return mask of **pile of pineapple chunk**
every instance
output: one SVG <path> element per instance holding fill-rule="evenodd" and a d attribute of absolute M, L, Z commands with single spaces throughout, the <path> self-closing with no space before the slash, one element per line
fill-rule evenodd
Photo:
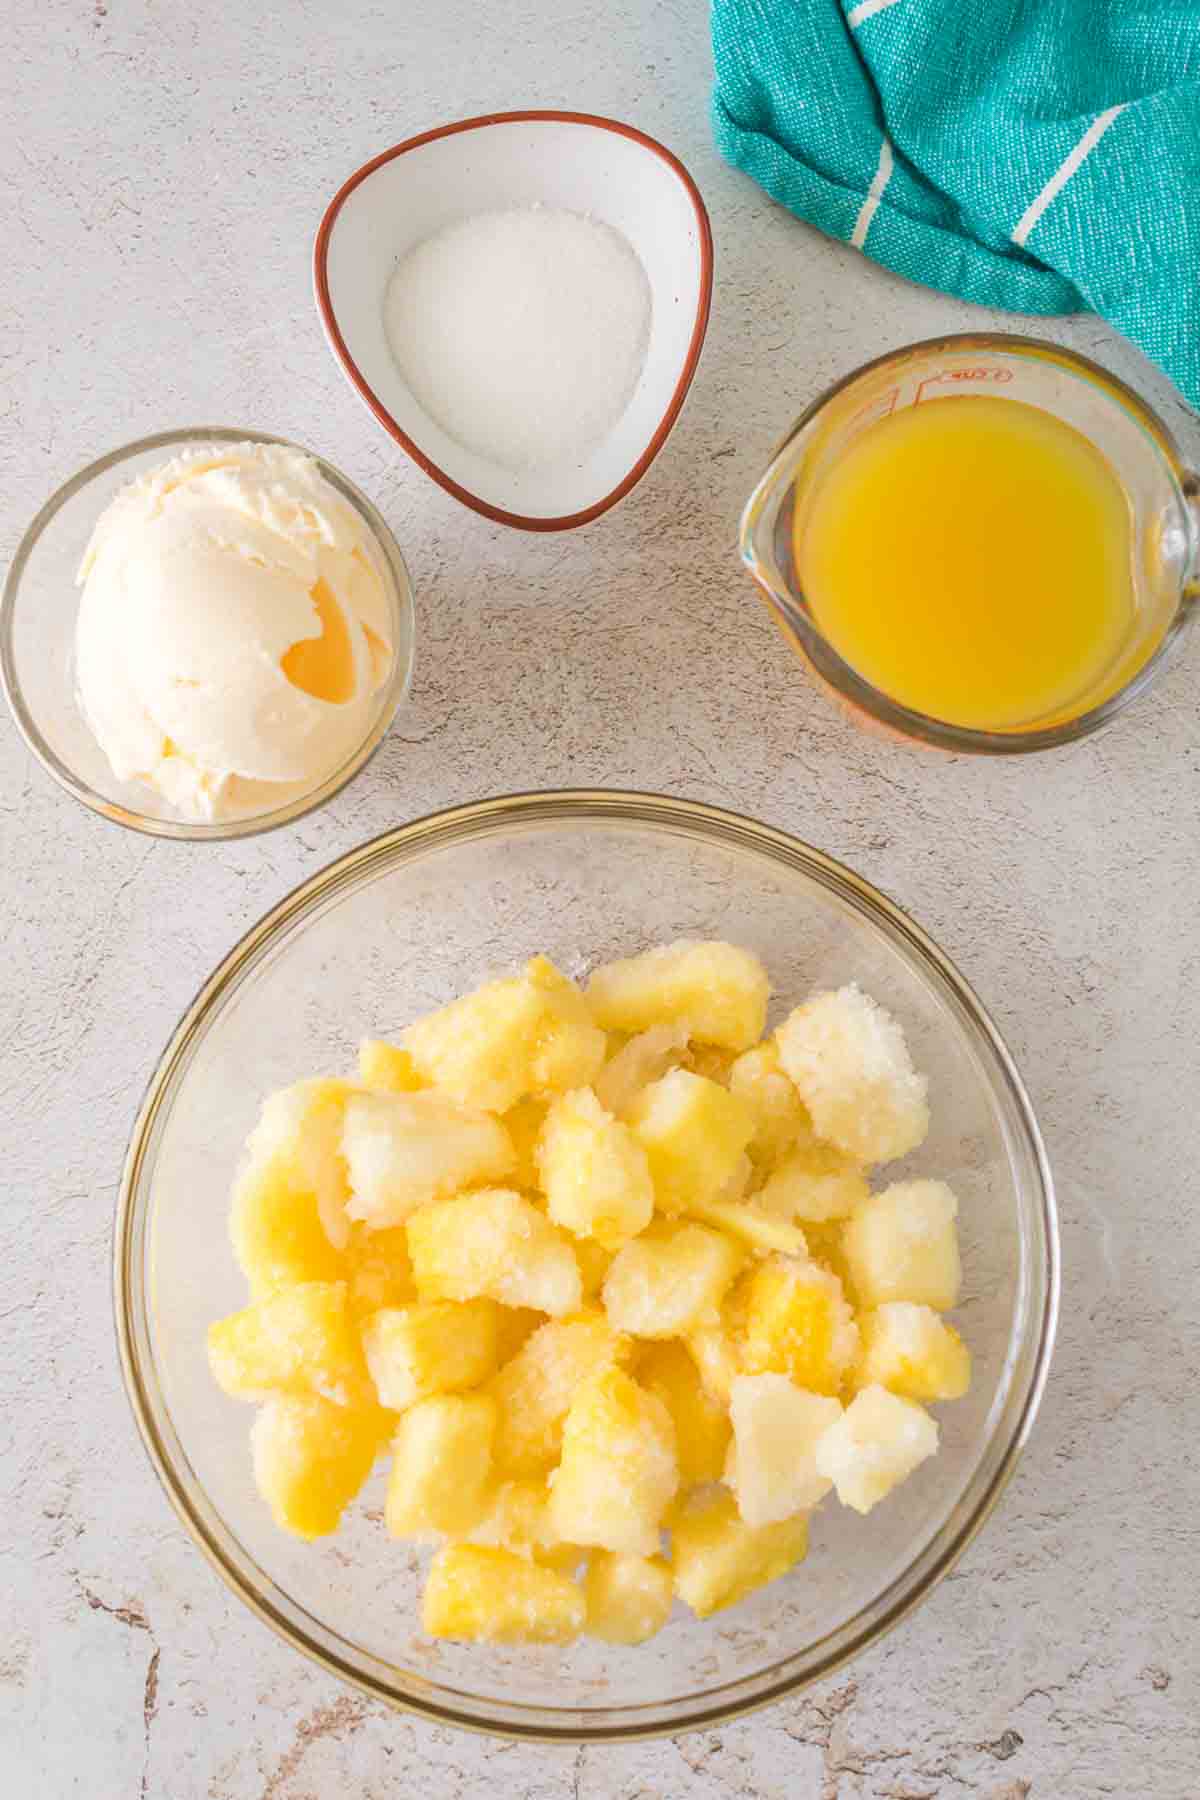
<path fill-rule="evenodd" d="M 260 1403 L 251 1434 L 254 1477 L 279 1526 L 308 1539 L 333 1531 L 382 1452 L 390 1456 L 385 1517 L 391 1535 L 436 1543 L 423 1598 L 423 1628 L 434 1637 L 562 1644 L 584 1631 L 617 1644 L 640 1643 L 662 1627 L 678 1596 L 702 1619 L 788 1571 L 806 1555 L 808 1516 L 829 1492 L 864 1514 L 938 1448 L 938 1428 L 925 1405 L 962 1396 L 971 1377 L 968 1350 L 942 1314 L 957 1303 L 960 1275 L 953 1192 L 936 1179 L 869 1185 L 867 1170 L 915 1150 L 928 1130 L 927 1092 L 896 1021 L 854 985 L 815 995 L 764 1039 L 770 984 L 755 955 L 725 942 L 684 941 L 597 968 L 582 990 L 539 956 L 518 977 L 495 981 L 408 1027 L 398 1045 L 365 1041 L 356 1078 L 306 1080 L 267 1099 L 233 1191 L 231 1231 L 252 1303 L 209 1329 L 211 1371 L 226 1393 Z"/>

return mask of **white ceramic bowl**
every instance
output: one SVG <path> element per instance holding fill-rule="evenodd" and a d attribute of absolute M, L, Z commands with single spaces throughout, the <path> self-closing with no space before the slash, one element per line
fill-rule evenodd
<path fill-rule="evenodd" d="M 673 426 L 696 368 L 707 324 L 712 286 L 712 237 L 703 201 L 685 167 L 659 143 L 628 125 L 582 114 L 539 111 L 483 116 L 444 126 L 388 149 L 354 173 L 331 201 L 317 234 L 314 257 L 316 300 L 326 335 L 349 380 L 386 431 L 439 483 L 467 505 L 493 519 L 527 530 L 558 530 L 586 524 L 620 500 L 643 475 Z M 449 223 L 478 212 L 537 203 L 590 215 L 623 233 L 643 263 L 653 296 L 650 338 L 643 372 L 626 411 L 604 441 L 583 463 L 523 473 L 505 469 L 462 447 L 431 420 L 410 391 L 391 355 L 382 319 L 385 289 L 396 264 L 411 247 Z"/>

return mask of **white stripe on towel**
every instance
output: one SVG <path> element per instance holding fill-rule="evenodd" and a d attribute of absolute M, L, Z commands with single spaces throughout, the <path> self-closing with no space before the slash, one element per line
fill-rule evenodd
<path fill-rule="evenodd" d="M 1012 241 L 1019 246 L 1023 245 L 1045 211 L 1071 179 L 1105 133 L 1126 106 L 1122 103 L 1112 107 L 1099 114 L 1028 208 L 1012 233 Z"/>
<path fill-rule="evenodd" d="M 854 30 L 867 19 L 897 3 L 899 0 L 859 0 L 859 4 L 855 5 L 846 16 L 846 22 L 849 29 Z"/>
<path fill-rule="evenodd" d="M 858 215 L 849 241 L 852 247 L 861 249 L 865 242 L 873 218 L 892 174 L 894 166 L 892 147 L 886 136 L 882 142 L 877 169 Z"/>

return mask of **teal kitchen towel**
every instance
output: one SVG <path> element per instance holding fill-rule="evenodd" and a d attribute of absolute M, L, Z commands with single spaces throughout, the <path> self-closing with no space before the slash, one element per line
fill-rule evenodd
<path fill-rule="evenodd" d="M 1191 403 L 1200 407 L 1200 0 L 712 0 L 715 131 L 719 150 L 787 208 L 909 278 L 992 307 L 1044 314 L 1092 310 L 1108 319 L 1165 369 Z"/>

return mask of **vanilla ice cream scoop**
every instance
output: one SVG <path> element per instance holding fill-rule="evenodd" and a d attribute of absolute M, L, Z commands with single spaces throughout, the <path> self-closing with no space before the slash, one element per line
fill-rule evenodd
<path fill-rule="evenodd" d="M 369 728 L 373 695 L 387 678 L 393 655 L 388 597 L 380 550 L 365 520 L 325 479 L 311 457 L 280 444 L 197 447 L 145 475 L 118 494 L 96 523 L 77 578 L 82 590 L 76 633 L 76 683 L 81 710 L 118 779 L 146 782 L 189 819 L 220 820 L 269 809 L 319 784 L 353 754 Z"/>

